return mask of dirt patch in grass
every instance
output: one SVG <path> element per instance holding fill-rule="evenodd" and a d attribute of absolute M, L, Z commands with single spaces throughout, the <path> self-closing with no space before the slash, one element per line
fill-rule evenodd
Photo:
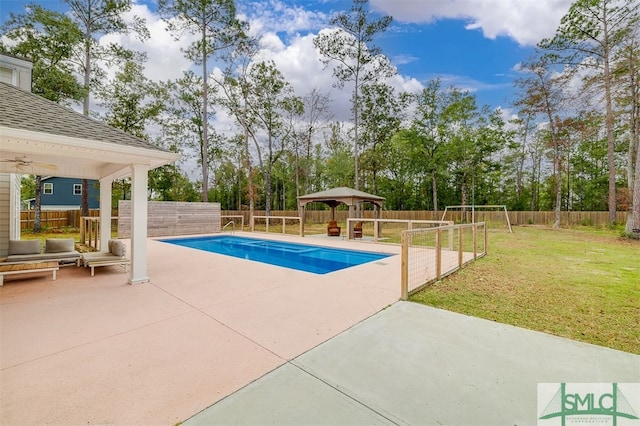
<path fill-rule="evenodd" d="M 571 229 L 555 229 L 539 227 L 518 227 L 513 234 L 503 231 L 490 231 L 488 255 L 459 272 L 428 287 L 410 298 L 414 301 L 462 313 L 625 351 L 640 354 L 640 241 L 623 239 L 615 234 Z"/>

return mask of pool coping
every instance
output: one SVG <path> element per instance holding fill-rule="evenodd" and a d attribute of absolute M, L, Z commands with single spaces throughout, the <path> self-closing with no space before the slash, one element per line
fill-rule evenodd
<path fill-rule="evenodd" d="M 371 262 L 380 261 L 396 254 L 383 252 L 325 245 L 286 241 L 279 239 L 261 238 L 227 234 L 210 235 L 175 238 L 167 238 L 155 239 L 157 241 L 226 256 L 243 259 L 320 275 L 324 275 Z M 200 247 L 195 244 L 183 244 L 178 242 L 200 241 L 207 242 L 231 238 L 244 241 L 232 245 L 231 252 L 216 250 L 219 246 L 207 247 Z M 299 259 L 295 256 L 305 256 L 310 253 L 315 253 L 319 250 L 324 250 L 330 254 L 326 257 L 313 256 L 309 259 Z M 342 259 L 343 254 L 347 256 L 351 254 L 362 255 L 368 259 L 356 259 L 352 258 Z M 265 250 L 261 250 L 264 242 L 277 244 L 272 247 L 267 246 Z M 254 247 L 261 251 L 242 250 L 245 246 Z M 288 247 L 295 247 L 305 248 L 297 250 L 293 248 L 287 252 Z M 269 257 L 269 249 L 273 249 L 273 255 Z M 306 263 L 302 260 L 310 261 L 315 263 Z M 280 253 L 281 248 L 285 253 Z M 252 242 L 243 242 L 248 240 Z"/>

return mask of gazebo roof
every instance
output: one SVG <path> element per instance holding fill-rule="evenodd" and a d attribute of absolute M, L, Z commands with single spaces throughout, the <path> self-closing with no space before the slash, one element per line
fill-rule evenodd
<path fill-rule="evenodd" d="M 313 202 L 322 202 L 331 205 L 335 205 L 341 203 L 348 205 L 354 205 L 360 202 L 371 202 L 379 206 L 386 198 L 382 197 L 346 187 L 339 187 L 297 197 L 300 206 L 304 206 L 308 203 Z"/>

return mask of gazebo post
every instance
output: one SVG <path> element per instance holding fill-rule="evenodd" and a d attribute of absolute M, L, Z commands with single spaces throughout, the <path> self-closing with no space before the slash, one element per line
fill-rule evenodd
<path fill-rule="evenodd" d="M 298 213 L 300 217 L 300 236 L 304 238 L 305 232 L 305 228 L 304 230 L 305 225 L 306 213 L 306 204 L 305 204 L 301 206 L 299 204 L 299 211 Z"/>
<path fill-rule="evenodd" d="M 375 203 L 374 206 L 375 213 L 376 219 L 382 219 L 382 205 L 380 204 Z M 377 222 L 377 228 L 378 234 L 379 236 L 382 232 L 382 224 L 381 222 Z"/>
<path fill-rule="evenodd" d="M 351 240 L 353 238 L 352 223 L 349 221 L 347 221 L 347 239 Z M 355 217 L 354 213 L 355 207 L 353 204 L 349 204 L 349 213 L 348 217 L 350 218 L 354 218 Z"/>

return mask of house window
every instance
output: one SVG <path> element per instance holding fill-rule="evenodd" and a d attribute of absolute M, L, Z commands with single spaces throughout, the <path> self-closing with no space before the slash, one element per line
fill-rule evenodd
<path fill-rule="evenodd" d="M 53 183 L 43 183 L 43 194 L 50 195 L 54 194 L 53 193 Z"/>
<path fill-rule="evenodd" d="M 80 184 L 74 184 L 73 187 L 73 195 L 82 195 L 82 185 Z"/>
<path fill-rule="evenodd" d="M 0 82 L 2 82 L 15 85 L 14 76 L 13 70 L 9 68 L 4 67 L 0 67 Z"/>

